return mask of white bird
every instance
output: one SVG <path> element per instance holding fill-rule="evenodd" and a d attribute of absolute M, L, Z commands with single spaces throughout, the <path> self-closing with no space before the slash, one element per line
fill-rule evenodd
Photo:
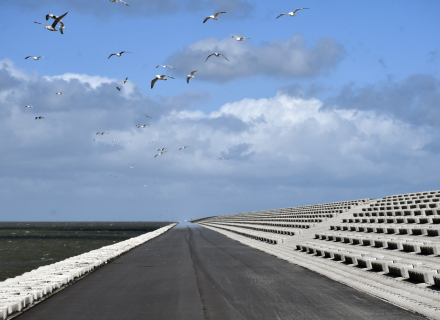
<path fill-rule="evenodd" d="M 115 55 L 119 57 L 124 53 L 132 53 L 130 52 L 122 51 L 119 53 L 114 53 L 109 56 L 108 59 L 112 56 Z"/>
<path fill-rule="evenodd" d="M 63 35 L 63 29 L 65 29 L 66 28 L 63 21 L 60 18 L 59 23 L 60 23 L 59 30 Z M 57 19 L 58 17 L 58 16 L 51 14 L 47 14 L 46 16 L 46 20 L 49 20 L 49 18 Z"/>
<path fill-rule="evenodd" d="M 42 58 L 49 59 L 43 56 L 33 57 L 35 56 L 28 56 L 24 59 L 33 58 L 35 60 L 40 60 L 38 59 Z"/>
<path fill-rule="evenodd" d="M 164 148 L 157 148 L 157 151 L 164 151 L 165 148 L 166 150 L 165 146 Z"/>
<path fill-rule="evenodd" d="M 219 158 L 222 160 L 229 160 L 226 158 Z"/>
<path fill-rule="evenodd" d="M 213 55 L 215 55 L 217 57 L 221 56 L 220 55 L 224 57 L 227 61 L 229 61 L 223 54 L 219 53 L 215 53 L 211 54 L 206 58 L 205 63 L 209 58 L 210 57 Z"/>
<path fill-rule="evenodd" d="M 155 143 L 154 142 L 154 141 L 150 141 L 149 144 Z"/>
<path fill-rule="evenodd" d="M 112 140 L 112 142 L 117 142 L 117 140 Z"/>
<path fill-rule="evenodd" d="M 223 14 L 227 12 L 218 12 L 213 15 L 211 15 L 205 18 L 203 22 L 204 23 L 208 20 L 210 19 L 219 20 L 217 17 L 219 14 Z"/>
<path fill-rule="evenodd" d="M 33 106 L 27 105 L 26 104 L 25 108 L 35 108 Z"/>
<path fill-rule="evenodd" d="M 128 77 L 124 80 L 124 84 L 128 81 Z"/>
<path fill-rule="evenodd" d="M 154 158 L 158 156 L 162 156 L 164 152 L 168 152 L 167 151 L 163 151 L 161 152 L 157 154 L 156 154 Z"/>
<path fill-rule="evenodd" d="M 191 74 L 187 76 L 187 83 L 189 83 L 190 78 L 195 78 L 194 75 L 195 72 L 197 72 L 197 70 L 193 71 L 191 71 Z"/>
<path fill-rule="evenodd" d="M 53 23 L 53 24 L 49 26 L 43 23 L 35 22 L 35 23 L 44 25 L 47 27 L 44 27 L 50 31 L 59 31 L 56 28 L 56 26 L 59 22 L 68 12 L 67 12 L 61 16 L 57 17 Z M 61 27 L 60 31 L 63 35 L 62 29 Z"/>
<path fill-rule="evenodd" d="M 297 9 L 291 12 L 287 13 L 283 13 L 279 15 L 276 19 L 277 19 L 282 16 L 285 15 L 290 15 L 291 17 L 296 16 L 295 13 L 300 10 L 308 9 L 310 8 L 297 8 Z"/>
<path fill-rule="evenodd" d="M 99 139 L 95 138 L 93 140 L 99 141 Z"/>
<path fill-rule="evenodd" d="M 107 147 L 113 147 L 115 145 L 107 145 Z"/>
<path fill-rule="evenodd" d="M 127 6 L 129 6 L 125 1 L 121 0 L 119 1 L 121 2 Z"/>
<path fill-rule="evenodd" d="M 135 168 L 131 166 L 131 167 L 128 168 L 133 169 Z"/>
<path fill-rule="evenodd" d="M 60 95 L 61 95 L 65 92 L 58 92 L 55 94 Z"/>
<path fill-rule="evenodd" d="M 144 114 L 142 114 L 149 118 L 151 118 L 151 116 Z"/>
<path fill-rule="evenodd" d="M 165 69 L 169 67 L 173 69 L 175 69 L 175 68 L 169 65 L 159 65 L 155 68 L 157 68 L 161 66 Z"/>
<path fill-rule="evenodd" d="M 237 41 L 244 41 L 246 39 L 251 39 L 247 37 L 244 37 L 232 36 L 233 39 L 235 37 Z"/>
<path fill-rule="evenodd" d="M 190 146 L 185 146 L 180 148 L 179 149 L 179 150 L 184 149 Z"/>
<path fill-rule="evenodd" d="M 156 79 L 155 77 L 151 82 L 151 89 L 152 89 L 154 85 L 157 80 L 168 80 L 164 77 L 168 77 L 174 79 L 173 77 L 166 75 L 156 75 Z"/>
<path fill-rule="evenodd" d="M 110 133 L 104 132 L 97 132 L 96 135 L 101 134 L 101 135 L 108 134 Z"/>
<path fill-rule="evenodd" d="M 131 163 L 127 164 L 130 166 L 134 166 L 135 165 Z"/>
<path fill-rule="evenodd" d="M 138 124 L 136 126 L 139 128 L 144 128 L 148 125 L 150 124 L 146 124 L 142 125 Z"/>

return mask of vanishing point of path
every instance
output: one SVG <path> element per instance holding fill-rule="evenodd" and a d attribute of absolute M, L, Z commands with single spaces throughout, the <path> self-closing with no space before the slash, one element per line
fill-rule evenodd
<path fill-rule="evenodd" d="M 195 226 L 188 228 L 175 228 L 127 253 L 19 316 L 17 320 L 62 320 L 102 319 L 111 320 L 164 319 L 201 320 L 206 319 L 231 320 L 322 319 L 327 320 L 354 319 L 391 319 L 395 320 L 426 319 L 300 267 L 245 245 L 205 228 Z"/>

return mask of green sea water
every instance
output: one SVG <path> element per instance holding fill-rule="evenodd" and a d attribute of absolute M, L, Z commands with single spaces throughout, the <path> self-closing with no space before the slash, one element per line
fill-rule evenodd
<path fill-rule="evenodd" d="M 44 265 L 50 264 L 96 249 L 153 231 L 173 222 L 0 222 L 0 281 L 19 275 Z"/>

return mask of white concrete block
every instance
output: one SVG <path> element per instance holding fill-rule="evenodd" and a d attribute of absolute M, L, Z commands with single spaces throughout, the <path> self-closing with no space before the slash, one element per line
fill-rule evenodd
<path fill-rule="evenodd" d="M 418 282 L 425 283 L 433 284 L 434 282 L 433 276 L 437 274 L 437 270 L 430 269 L 426 268 L 422 268 L 418 268 L 409 269 L 408 271 L 409 277 L 410 279 Z"/>

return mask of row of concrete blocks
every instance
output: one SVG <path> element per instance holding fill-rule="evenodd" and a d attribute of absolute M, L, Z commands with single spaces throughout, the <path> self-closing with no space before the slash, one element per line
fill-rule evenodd
<path fill-rule="evenodd" d="M 362 216 L 369 217 L 382 217 L 389 216 L 387 217 L 398 216 L 426 216 L 439 215 L 440 213 L 440 209 L 436 208 L 438 209 L 432 208 L 434 209 L 406 210 L 402 210 L 380 211 L 375 211 L 358 213 L 354 213 L 353 216 L 357 216 L 362 217 Z"/>
<path fill-rule="evenodd" d="M 326 218 L 299 219 L 283 218 L 279 218 L 273 219 L 275 218 L 268 219 L 254 218 L 250 219 L 246 217 L 244 217 L 240 219 L 219 219 L 217 220 L 222 220 L 238 222 L 245 221 L 269 222 L 293 222 L 314 223 L 320 223 L 327 220 Z"/>
<path fill-rule="evenodd" d="M 291 235 L 291 236 L 300 234 L 303 232 L 300 230 L 293 230 L 290 228 L 281 228 L 283 227 L 275 228 L 268 228 L 263 226 L 257 227 L 253 225 L 240 224 L 236 223 L 221 223 L 221 225 L 233 226 L 236 227 L 248 229 L 257 231 L 274 233 L 278 234 L 287 235 Z"/>
<path fill-rule="evenodd" d="M 264 242 L 270 244 L 278 244 L 283 243 L 283 242 L 282 238 L 275 238 L 265 234 L 258 232 L 254 232 L 250 230 L 248 230 L 236 229 L 232 227 L 228 227 L 228 228 L 222 226 L 215 223 L 201 223 L 201 225 L 205 224 L 213 227 L 221 229 L 241 235 L 246 237 Z"/>
<path fill-rule="evenodd" d="M 345 223 L 402 223 L 426 224 L 440 224 L 440 215 L 434 215 L 430 216 L 418 216 L 396 217 L 390 217 L 368 218 L 348 218 L 341 220 Z"/>
<path fill-rule="evenodd" d="M 361 224 L 357 225 L 358 224 L 351 225 L 343 224 L 341 225 L 331 225 L 330 228 L 332 230 L 353 231 L 369 233 L 383 233 L 390 234 L 413 235 L 425 235 L 435 237 L 440 235 L 440 226 L 421 226 L 399 225 L 373 224 L 365 225 Z"/>
<path fill-rule="evenodd" d="M 23 275 L 8 279 L 0 283 L 0 319 L 5 319 L 14 313 L 19 312 L 64 286 L 74 281 L 122 254 L 143 243 L 165 232 L 177 224 L 171 224 L 155 231 L 95 250 L 49 265 L 24 273 Z"/>
<path fill-rule="evenodd" d="M 303 245 L 296 245 L 297 250 L 299 250 L 337 261 L 345 262 L 347 264 L 356 267 L 387 273 L 396 277 L 401 277 L 410 279 L 413 281 L 421 283 L 433 284 L 438 287 L 440 287 L 440 266 L 432 265 L 423 265 L 421 262 L 404 260 L 399 258 L 386 258 L 384 255 L 358 251 L 348 251 L 337 247 L 319 246 L 308 244 Z"/>
<path fill-rule="evenodd" d="M 429 203 L 422 204 L 418 204 L 398 205 L 383 207 L 376 207 L 362 208 L 361 211 L 365 212 L 392 211 L 413 210 L 434 209 L 439 207 L 439 205 L 438 201 L 437 201 Z"/>
<path fill-rule="evenodd" d="M 425 255 L 440 255 L 440 243 L 435 243 L 425 240 L 421 241 L 417 241 L 411 238 L 398 238 L 366 237 L 350 234 L 324 233 L 318 233 L 314 235 L 316 239 L 339 242 L 355 245 L 372 246 L 379 248 L 384 248 L 394 250 L 399 250 L 407 252 L 413 252 Z"/>
<path fill-rule="evenodd" d="M 417 197 L 430 196 L 440 194 L 440 190 L 434 190 L 432 191 L 428 191 L 415 193 L 411 193 L 395 195 L 385 197 L 382 199 L 396 199 L 408 197 Z"/>
<path fill-rule="evenodd" d="M 296 223 L 271 223 L 256 221 L 242 221 L 238 222 L 229 220 L 212 220 L 208 222 L 224 223 L 228 223 L 247 224 L 253 224 L 263 226 L 283 227 L 288 228 L 308 229 L 315 226 L 315 224 L 313 223 L 304 223 L 300 224 Z"/>

